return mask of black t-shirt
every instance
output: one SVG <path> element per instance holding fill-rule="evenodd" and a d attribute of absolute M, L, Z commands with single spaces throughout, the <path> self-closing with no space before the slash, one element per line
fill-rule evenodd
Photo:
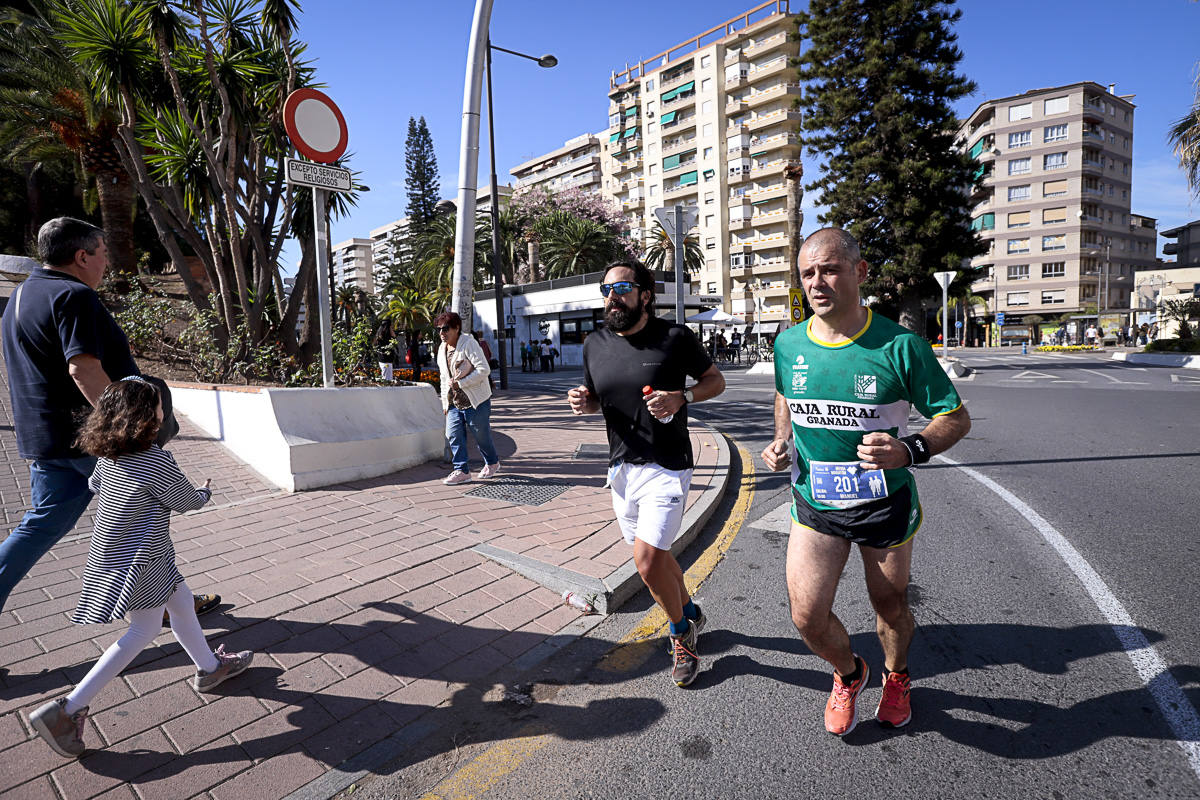
<path fill-rule="evenodd" d="M 610 447 L 610 464 L 620 460 L 637 464 L 654 463 L 671 470 L 690 469 L 693 465 L 693 455 L 687 428 L 687 408 L 686 403 L 669 423 L 660 422 L 649 413 L 641 389 L 648 384 L 655 390 L 679 391 L 684 389 L 686 376 L 698 379 L 713 364 L 695 335 L 686 327 L 651 317 L 643 329 L 631 336 L 622 336 L 604 328 L 588 336 L 584 344 L 584 381 L 591 394 L 599 400 L 606 423 Z"/>
<path fill-rule="evenodd" d="M 128 340 L 94 290 L 75 277 L 62 272 L 39 269 L 30 274 L 7 305 L 0 326 L 4 356 L 8 373 L 12 411 L 20 456 L 29 459 L 74 458 L 83 454 L 72 446 L 80 421 L 91 407 L 69 374 L 68 359 L 83 353 L 97 357 L 110 380 L 140 374 L 129 349 Z"/>

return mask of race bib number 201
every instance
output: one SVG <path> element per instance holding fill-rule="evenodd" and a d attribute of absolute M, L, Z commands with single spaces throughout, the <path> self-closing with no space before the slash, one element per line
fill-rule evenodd
<path fill-rule="evenodd" d="M 829 506 L 843 508 L 851 507 L 888 497 L 888 490 L 884 473 L 880 470 L 864 470 L 855 462 L 828 462 L 812 461 L 810 465 L 809 482 L 813 500 Z"/>

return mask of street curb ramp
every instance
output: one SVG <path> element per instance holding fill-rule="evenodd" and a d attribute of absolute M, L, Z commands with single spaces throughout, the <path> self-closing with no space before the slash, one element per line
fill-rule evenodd
<path fill-rule="evenodd" d="M 643 585 L 632 557 L 603 579 L 597 579 L 533 559 L 518 553 L 486 544 L 474 546 L 473 551 L 524 576 L 559 594 L 567 589 L 592 601 L 598 613 L 604 615 L 612 613 L 641 589 Z M 727 440 L 707 423 L 699 423 L 714 437 L 717 449 L 717 463 L 712 467 L 717 478 L 686 511 L 681 522 L 680 532 L 671 546 L 672 554 L 678 556 L 697 536 L 714 512 L 724 495 L 729 481 L 730 452 Z"/>

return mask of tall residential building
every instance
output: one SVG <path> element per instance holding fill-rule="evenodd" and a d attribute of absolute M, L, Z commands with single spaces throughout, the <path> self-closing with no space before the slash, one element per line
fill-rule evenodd
<path fill-rule="evenodd" d="M 563 146 L 518 165 L 510 170 L 515 179 L 511 194 L 518 196 L 537 186 L 552 193 L 572 188 L 578 188 L 586 192 L 598 192 L 601 188 L 600 160 L 601 156 L 600 140 L 597 134 L 584 134 L 566 141 Z"/>
<path fill-rule="evenodd" d="M 706 263 L 695 280 L 700 294 L 725 296 L 727 310 L 750 319 L 758 298 L 764 307 L 756 319 L 775 321 L 786 318 L 789 269 L 785 259 L 787 188 L 785 168 L 800 161 L 799 128 L 801 113 L 794 108 L 801 92 L 791 60 L 799 55 L 795 16 L 789 13 L 789 0 L 771 0 L 646 60 L 615 73 L 610 78 L 609 127 L 603 141 L 603 190 L 621 205 L 634 231 L 646 236 L 655 226 L 654 208 L 686 205 L 698 207 L 698 234 Z"/>
<path fill-rule="evenodd" d="M 1038 315 L 1049 323 L 1072 313 L 1084 317 L 1088 306 L 1127 311 L 1135 270 L 1155 262 L 1156 220 L 1130 213 L 1133 162 L 1134 105 L 1130 95 L 1120 96 L 1093 81 L 1045 88 L 982 103 L 959 127 L 960 140 L 978 162 L 982 183 L 973 193 L 973 226 L 989 244 L 990 252 L 973 260 L 973 267 L 988 267 L 988 276 L 974 283 L 973 292 L 985 298 L 988 315 L 1004 312 L 1006 326 L 1020 326 L 1025 316 Z"/>
<path fill-rule="evenodd" d="M 1175 255 L 1178 267 L 1189 266 L 1200 266 L 1200 219 L 1171 229 L 1162 231 L 1161 235 L 1165 238 L 1176 240 L 1166 243 L 1163 247 L 1163 255 Z"/>
<path fill-rule="evenodd" d="M 369 231 L 369 238 L 371 242 L 372 260 L 375 272 L 384 273 L 392 263 L 401 241 L 407 236 L 408 228 L 408 217 L 394 221 Z"/>
<path fill-rule="evenodd" d="M 364 238 L 353 238 L 332 246 L 333 275 L 336 286 L 354 286 L 370 294 L 374 293 L 374 264 L 372 250 L 373 240 Z"/>

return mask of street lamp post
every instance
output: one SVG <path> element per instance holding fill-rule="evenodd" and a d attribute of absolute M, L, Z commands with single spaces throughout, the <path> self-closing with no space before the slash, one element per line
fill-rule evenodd
<path fill-rule="evenodd" d="M 500 366 L 500 389 L 508 390 L 508 357 L 505 351 L 506 323 L 503 304 L 503 278 L 500 253 L 499 212 L 498 184 L 495 157 L 491 57 L 491 51 L 494 49 L 534 61 L 543 68 L 551 68 L 557 65 L 557 59 L 549 54 L 537 57 L 493 45 L 489 38 L 487 42 L 485 64 L 490 162 L 490 211 L 492 242 L 492 266 L 495 300 L 497 354 Z"/>

